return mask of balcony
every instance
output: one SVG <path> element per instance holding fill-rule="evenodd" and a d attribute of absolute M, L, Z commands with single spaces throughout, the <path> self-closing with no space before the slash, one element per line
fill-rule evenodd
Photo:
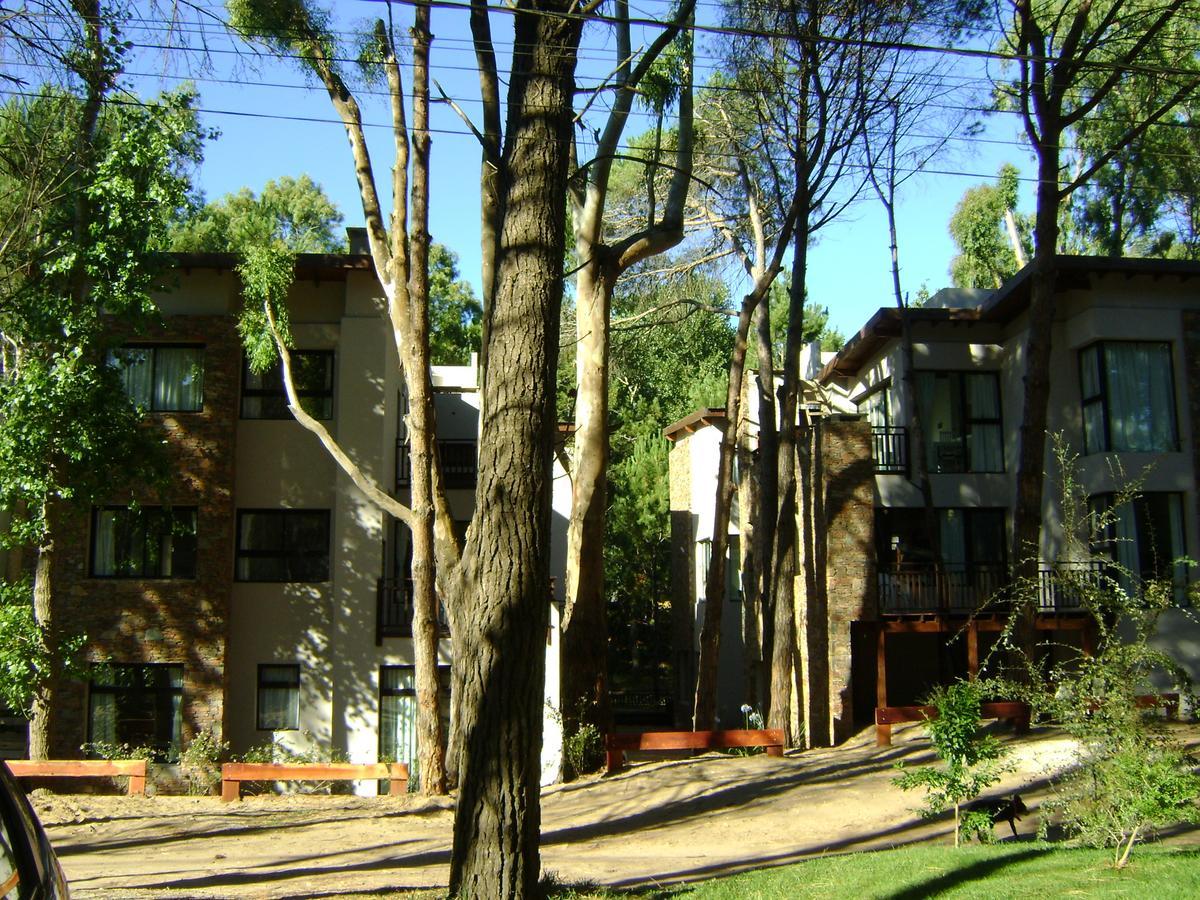
<path fill-rule="evenodd" d="M 880 612 L 886 615 L 920 615 L 924 614 L 967 615 L 977 612 L 1012 583 L 1007 567 L 998 564 L 976 565 L 957 564 L 938 567 L 931 565 L 911 565 L 880 569 L 877 574 Z M 1104 574 L 1103 563 L 1085 561 L 1044 564 L 1039 568 L 1038 589 L 1038 613 L 1045 615 L 1082 612 L 1086 609 L 1085 599 L 1089 591 L 1099 588 Z M 997 611 L 1004 610 L 1008 604 L 993 604 Z"/>
<path fill-rule="evenodd" d="M 412 637 L 413 595 L 413 582 L 411 578 L 401 579 L 391 579 L 379 579 L 377 583 L 377 611 L 376 644 L 381 644 L 383 638 Z M 449 623 L 444 606 L 439 602 L 438 613 L 438 622 L 439 630 L 442 635 L 449 635 Z"/>
<path fill-rule="evenodd" d="M 876 474 L 896 474 L 907 475 L 909 469 L 908 462 L 908 443 L 906 427 L 873 427 L 871 434 L 871 452 Z"/>
<path fill-rule="evenodd" d="M 939 567 L 931 565 L 906 565 L 896 568 L 880 569 L 878 573 L 879 609 L 883 614 L 953 614 L 966 615 L 977 611 L 1009 581 L 1007 569 L 1001 565 L 950 565 Z"/>
<path fill-rule="evenodd" d="M 444 487 L 451 489 L 473 488 L 476 484 L 477 464 L 476 441 L 469 439 L 438 439 L 437 444 Z M 398 440 L 396 451 L 396 488 L 409 486 L 411 482 L 411 459 L 408 441 Z"/>

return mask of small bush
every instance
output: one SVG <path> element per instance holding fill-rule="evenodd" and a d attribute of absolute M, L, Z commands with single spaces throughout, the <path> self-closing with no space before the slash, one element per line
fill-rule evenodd
<path fill-rule="evenodd" d="M 598 770 L 603 763 L 605 753 L 602 735 L 592 723 L 582 723 L 575 730 L 564 737 L 564 753 L 567 772 L 566 779 L 571 780 L 576 777 Z"/>
<path fill-rule="evenodd" d="M 80 748 L 89 758 L 118 761 L 123 760 L 144 760 L 149 762 L 158 760 L 161 755 L 156 749 L 147 745 L 133 746 L 126 743 L 119 744 L 105 741 L 96 741 L 82 744 Z"/>
<path fill-rule="evenodd" d="M 220 783 L 220 760 L 229 751 L 229 744 L 218 739 L 210 729 L 204 729 L 194 737 L 180 755 L 181 772 L 187 781 L 189 794 L 198 795 L 214 794 Z"/>

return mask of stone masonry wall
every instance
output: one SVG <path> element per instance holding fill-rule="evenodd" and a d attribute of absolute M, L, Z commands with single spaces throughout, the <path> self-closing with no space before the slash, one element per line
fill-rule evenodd
<path fill-rule="evenodd" d="M 183 742 L 203 729 L 224 730 L 224 672 L 229 606 L 232 585 L 235 518 L 233 493 L 241 361 L 241 350 L 233 316 L 169 316 L 166 325 L 129 343 L 157 342 L 204 345 L 203 408 L 200 412 L 150 413 L 151 425 L 163 430 L 172 473 L 164 495 L 142 487 L 133 496 L 148 505 L 170 504 L 197 507 L 196 579 L 192 580 L 90 578 L 91 516 L 84 513 L 61 525 L 55 574 L 55 614 L 67 631 L 87 634 L 86 658 L 90 662 L 183 664 Z M 78 757 L 80 744 L 88 739 L 86 685 L 73 681 L 60 690 L 51 723 L 52 752 L 57 756 Z M 113 496 L 113 503 L 128 502 L 129 494 Z"/>
<path fill-rule="evenodd" d="M 824 474 L 825 560 L 825 583 L 827 596 L 829 657 L 829 706 L 833 739 L 839 743 L 848 738 L 854 730 L 851 654 L 851 622 L 874 616 L 873 486 L 874 472 L 870 449 L 870 427 L 865 419 L 830 419 L 820 422 L 822 470 Z"/>

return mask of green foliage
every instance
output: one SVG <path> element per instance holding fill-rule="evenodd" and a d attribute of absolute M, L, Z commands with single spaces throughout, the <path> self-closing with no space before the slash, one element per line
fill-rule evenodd
<path fill-rule="evenodd" d="M 960 252 L 951 262 L 951 277 L 955 287 L 988 289 L 997 288 L 1018 269 L 1018 263 L 1005 222 L 1005 213 L 1013 213 L 1027 258 L 1032 252 L 1030 217 L 1016 213 L 1019 171 L 1010 163 L 1001 167 L 996 185 L 981 185 L 968 189 L 958 203 L 949 223 L 949 230 Z"/>
<path fill-rule="evenodd" d="M 668 601 L 670 585 L 668 444 L 661 428 L 703 406 L 724 406 L 733 335 L 727 314 L 726 288 L 718 280 L 697 275 L 676 284 L 666 283 L 653 293 L 626 292 L 616 300 L 617 323 L 613 335 L 610 407 L 615 430 L 612 435 L 609 473 L 610 501 L 605 542 L 605 583 L 608 596 L 611 680 L 617 689 L 653 689 L 662 685 L 669 669 L 670 621 Z"/>
<path fill-rule="evenodd" d="M 106 760 L 144 760 L 148 762 L 158 761 L 159 753 L 152 747 L 146 745 L 132 746 L 126 743 L 119 744 L 102 741 L 83 743 L 80 748 L 87 758 Z"/>
<path fill-rule="evenodd" d="M 345 251 L 345 241 L 340 229 L 343 216 L 321 187 L 306 174 L 299 178 L 285 177 L 268 181 L 259 196 L 247 188 L 191 211 L 173 224 L 169 237 L 170 249 L 179 252 L 236 252 L 247 246 L 278 241 L 295 253 L 332 253 Z"/>
<path fill-rule="evenodd" d="M 37 684 L 43 674 L 49 671 L 50 662 L 48 650 L 33 615 L 31 588 L 28 578 L 16 583 L 0 583 L 0 701 L 8 709 L 28 714 Z"/>
<path fill-rule="evenodd" d="M 429 273 L 430 363 L 445 365 L 464 365 L 469 364 L 471 353 L 480 351 L 482 308 L 469 283 L 460 278 L 457 255 L 443 245 L 435 243 L 430 247 Z"/>
<path fill-rule="evenodd" d="M 952 807 L 955 814 L 955 846 L 959 845 L 962 826 L 960 807 L 980 794 L 984 789 L 997 782 L 1007 767 L 1004 761 L 1005 750 L 995 738 L 982 732 L 980 726 L 980 711 L 983 700 L 993 688 L 981 679 L 937 687 L 925 702 L 937 709 L 937 716 L 925 722 L 935 754 L 942 762 L 938 765 L 907 768 L 901 763 L 896 766 L 902 772 L 893 781 L 904 790 L 920 788 L 926 790 L 926 802 L 920 813 L 925 817 L 933 817 Z"/>
<path fill-rule="evenodd" d="M 1059 817 L 1067 833 L 1087 844 L 1114 848 L 1114 865 L 1125 866 L 1134 845 L 1158 827 L 1200 820 L 1196 803 L 1200 788 L 1193 761 L 1166 727 L 1158 710 L 1144 708 L 1139 698 L 1168 688 L 1176 691 L 1194 708 L 1190 679 L 1178 661 L 1153 645 L 1162 613 L 1173 608 L 1173 615 L 1192 616 L 1191 610 L 1175 608 L 1174 589 L 1168 581 L 1143 581 L 1105 556 L 1092 555 L 1114 522 L 1116 508 L 1137 496 L 1137 482 L 1122 489 L 1108 511 L 1088 513 L 1076 472 L 1077 460 L 1060 436 L 1055 441 L 1055 456 L 1062 483 L 1064 533 L 1072 537 L 1067 556 L 1092 565 L 1062 567 L 1054 576 L 1055 590 L 1077 599 L 1088 616 L 1096 639 L 1090 655 L 1069 644 L 1059 648 L 1053 664 L 1044 666 L 1025 660 L 1032 673 L 1023 689 L 1036 712 L 1061 724 L 1079 745 L 1077 765 L 1053 784 L 1053 795 L 1043 808 Z M 1038 585 L 1020 585 L 1014 595 L 1014 619 L 1001 635 L 1000 646 L 1011 655 L 1019 653 L 1014 624 L 1025 610 L 1039 607 L 1041 592 Z"/>
<path fill-rule="evenodd" d="M 296 57 L 303 67 L 310 66 L 314 61 L 322 60 L 336 72 L 339 60 L 350 57 L 339 49 L 332 29 L 330 12 L 302 0 L 228 0 L 229 24 L 248 39 L 258 40 L 283 58 Z"/>
<path fill-rule="evenodd" d="M 274 365 L 279 355 L 276 334 L 286 347 L 292 346 L 287 303 L 287 296 L 294 279 L 294 253 L 280 240 L 253 241 L 240 248 L 237 272 L 242 281 L 244 304 L 239 317 L 238 328 L 251 370 L 259 374 Z"/>
<path fill-rule="evenodd" d="M 218 739 L 211 729 L 206 728 L 197 734 L 180 753 L 179 760 L 182 772 L 187 781 L 190 794 L 208 795 L 214 793 L 220 782 L 220 760 L 229 752 L 229 744 Z"/>
<path fill-rule="evenodd" d="M 6 542 L 40 544 L 46 531 L 45 509 L 64 500 L 81 506 L 110 495 L 121 481 L 154 482 L 163 472 L 158 439 L 141 427 L 116 372 L 106 365 L 106 351 L 115 341 L 113 319 L 137 329 L 157 313 L 151 295 L 164 262 L 148 249 L 162 244 L 170 214 L 186 202 L 189 167 L 198 161 L 201 138 L 191 93 L 168 94 L 154 104 L 122 104 L 104 108 L 93 144 L 86 155 L 78 151 L 79 101 L 67 94 L 45 90 L 34 97 L 10 101 L 0 119 L 0 145 L 16 149 L 0 157 L 0 217 L 12 231 L 0 259 L 0 333 L 4 337 L 0 378 L 0 505 L 13 513 Z"/>

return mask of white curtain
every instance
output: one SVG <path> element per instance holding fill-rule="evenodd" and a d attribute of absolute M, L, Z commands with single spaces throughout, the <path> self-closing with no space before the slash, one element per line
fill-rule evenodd
<path fill-rule="evenodd" d="M 947 567 L 960 569 L 965 567 L 967 559 L 965 539 L 964 514 L 960 509 L 945 509 L 940 512 L 940 529 L 941 551 L 942 560 Z"/>
<path fill-rule="evenodd" d="M 154 409 L 193 411 L 202 408 L 202 350 L 195 348 L 168 348 L 160 347 L 155 349 L 156 360 L 155 364 Z"/>
<path fill-rule="evenodd" d="M 1003 472 L 1001 427 L 995 423 L 977 423 L 971 425 L 968 437 L 969 469 L 974 472 Z M 995 377 L 990 374 L 971 374 L 967 376 L 968 408 L 970 419 L 1000 419 L 1000 413 L 997 394 L 997 383 Z"/>
<path fill-rule="evenodd" d="M 135 405 L 147 409 L 151 407 L 153 381 L 152 375 L 151 352 L 148 348 L 124 348 L 110 355 L 110 362 L 120 371 L 125 391 Z"/>
<path fill-rule="evenodd" d="M 1174 406 L 1170 346 L 1166 344 L 1113 342 L 1104 345 L 1108 395 L 1108 404 L 1111 450 L 1148 452 L 1172 450 L 1174 446 Z"/>
<path fill-rule="evenodd" d="M 264 666 L 260 671 L 260 680 L 258 702 L 258 729 L 265 730 L 293 729 L 298 727 L 298 686 L 296 682 L 296 669 L 292 666 Z"/>

